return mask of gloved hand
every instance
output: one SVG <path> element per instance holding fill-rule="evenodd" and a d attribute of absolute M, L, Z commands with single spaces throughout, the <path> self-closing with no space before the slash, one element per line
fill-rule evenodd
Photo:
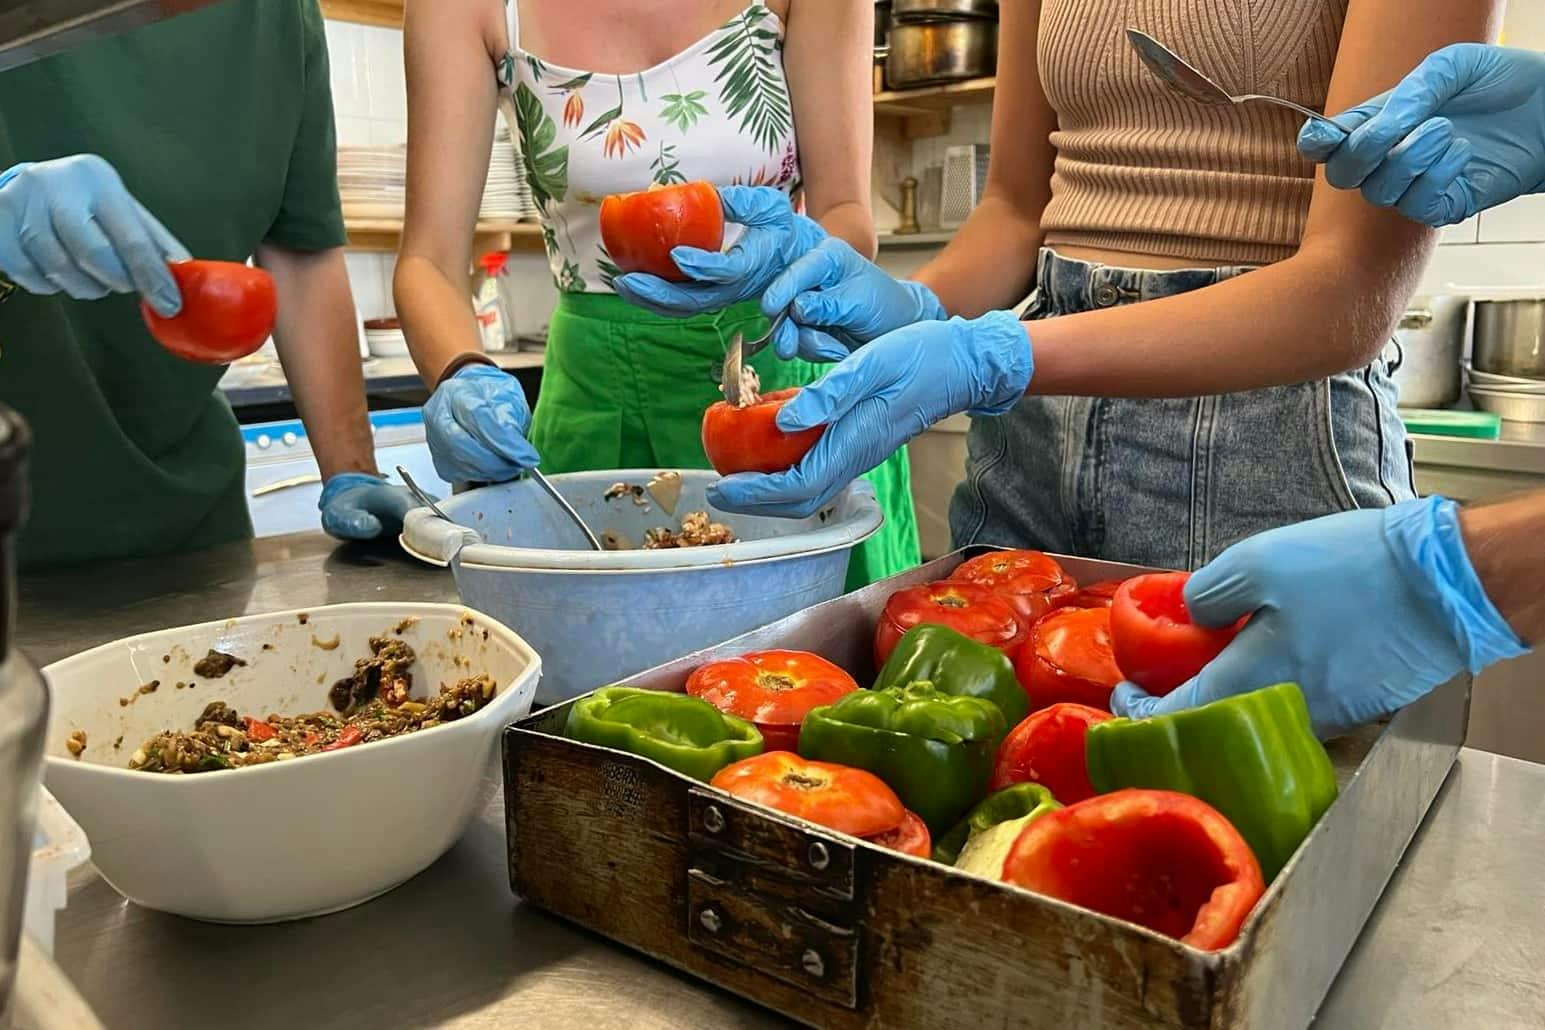
<path fill-rule="evenodd" d="M 775 350 L 784 360 L 797 355 L 813 360 L 840 360 L 849 352 L 892 331 L 919 321 L 942 321 L 950 317 L 932 291 L 920 283 L 893 278 L 842 240 L 831 236 L 796 261 L 770 284 L 762 298 L 762 311 L 770 315 L 788 308 L 791 316 L 773 339 Z"/>
<path fill-rule="evenodd" d="M 1464 549 L 1454 502 L 1433 496 L 1384 509 L 1347 512 L 1273 530 L 1236 544 L 1189 579 L 1184 596 L 1194 621 L 1219 628 L 1254 613 L 1240 634 L 1198 675 L 1163 698 L 1152 698 L 1130 683 L 1119 684 L 1110 702 L 1113 713 L 1137 718 L 1176 711 L 1289 680 L 1303 689 L 1316 733 L 1324 737 L 1392 713 L 1466 668 L 1475 673 L 1488 664 L 1524 653 L 1521 641 L 1488 599 Z"/>
<path fill-rule="evenodd" d="M 322 516 L 322 527 L 329 534 L 342 540 L 366 540 L 400 532 L 406 512 L 420 506 L 406 488 L 388 483 L 382 477 L 356 472 L 335 474 L 325 484 L 318 503 Z"/>
<path fill-rule="evenodd" d="M 826 424 L 827 430 L 797 467 L 778 474 L 740 473 L 725 478 L 708 489 L 709 504 L 724 511 L 797 518 L 813 515 L 852 480 L 875 467 L 906 442 L 945 417 L 968 410 L 977 415 L 1002 414 L 1022 397 L 1034 371 L 1031 348 L 1025 327 L 1008 311 L 994 311 L 976 319 L 920 322 L 892 332 L 847 357 L 818 382 L 803 389 L 778 412 L 777 425 L 787 433 Z"/>
<path fill-rule="evenodd" d="M 633 272 L 615 278 L 614 290 L 627 301 L 658 314 L 676 317 L 718 311 L 741 301 L 760 296 L 775 276 L 828 235 L 817 222 L 795 212 L 786 194 L 771 187 L 730 186 L 718 190 L 726 220 L 743 225 L 746 229 L 732 247 L 723 253 L 686 246 L 672 248 L 671 257 L 690 282 L 674 283 L 647 273 Z"/>
<path fill-rule="evenodd" d="M 1409 218 L 1434 227 L 1453 224 L 1518 196 L 1545 190 L 1545 53 L 1476 44 L 1454 44 L 1433 53 L 1392 90 L 1335 117 L 1356 129 L 1349 136 L 1316 120 L 1305 124 L 1299 135 L 1299 150 L 1308 160 L 1325 163 L 1328 182 L 1341 189 L 1361 188 L 1362 195 L 1375 206 L 1394 207 Z"/>
<path fill-rule="evenodd" d="M 111 165 L 98 156 L 86 154 L 37 163 L 21 163 L 0 173 L 0 271 L 25 291 L 43 296 L 61 292 L 80 300 L 98 299 L 112 293 L 140 292 L 156 312 L 169 318 L 181 311 L 181 295 L 166 263 L 189 259 L 187 249 L 132 197 Z"/>
<path fill-rule="evenodd" d="M 518 379 L 502 370 L 486 364 L 472 364 L 458 371 L 436 389 L 423 409 L 426 435 L 436 471 L 443 480 L 452 483 L 483 482 L 506 482 L 540 463 L 538 453 L 525 437 L 531 425 L 531 412 Z"/>

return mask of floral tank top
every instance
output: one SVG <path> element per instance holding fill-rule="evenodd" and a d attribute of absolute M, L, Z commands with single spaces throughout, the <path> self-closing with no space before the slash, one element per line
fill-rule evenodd
<path fill-rule="evenodd" d="M 759 0 L 675 56 L 644 71 L 620 75 L 588 72 L 554 65 L 519 48 L 517 0 L 505 0 L 510 51 L 499 64 L 500 107 L 518 139 L 524 170 L 542 221 L 544 242 L 556 286 L 564 292 L 612 292 L 612 280 L 619 272 L 604 249 L 599 232 L 599 206 L 605 195 L 695 180 L 721 185 L 767 185 L 791 195 L 798 191 L 800 178 L 793 114 L 782 61 L 784 29 L 780 18 Z M 727 243 L 739 233 L 738 227 L 726 226 Z"/>

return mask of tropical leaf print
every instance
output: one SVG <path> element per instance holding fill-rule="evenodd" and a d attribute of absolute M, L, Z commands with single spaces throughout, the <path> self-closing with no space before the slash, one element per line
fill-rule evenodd
<path fill-rule="evenodd" d="M 514 92 L 523 161 L 534 201 L 542 208 L 563 200 L 567 192 L 568 145 L 554 147 L 558 130 L 536 95 L 522 82 Z"/>
<path fill-rule="evenodd" d="M 638 148 L 646 138 L 644 130 L 635 123 L 618 118 L 607 129 L 603 149 L 605 156 L 609 158 L 622 158 L 632 149 Z"/>
<path fill-rule="evenodd" d="M 515 59 L 513 53 L 507 51 L 500 61 L 497 74 L 499 83 L 506 87 L 512 86 L 515 78 Z"/>
<path fill-rule="evenodd" d="M 558 252 L 558 246 L 555 229 L 551 224 L 542 223 L 542 236 L 544 248 L 549 258 L 555 256 Z"/>
<path fill-rule="evenodd" d="M 584 100 L 582 91 L 592 78 L 592 73 L 584 73 L 552 87 L 548 91 L 555 96 L 563 96 L 565 100 L 562 113 L 562 119 L 565 126 L 572 128 L 577 127 L 582 122 L 584 113 Z"/>
<path fill-rule="evenodd" d="M 601 282 L 608 289 L 613 289 L 613 284 L 616 278 L 622 274 L 621 269 L 614 263 L 604 245 L 598 243 L 596 263 Z"/>
<path fill-rule="evenodd" d="M 547 70 L 545 63 L 533 55 L 527 54 L 525 59 L 532 72 L 534 81 L 541 83 Z"/>
<path fill-rule="evenodd" d="M 687 93 L 664 93 L 661 98 L 667 102 L 658 115 L 661 119 L 686 134 L 699 119 L 707 114 L 707 109 L 701 102 L 707 95 L 705 91 L 695 90 Z"/>
<path fill-rule="evenodd" d="M 723 30 L 724 36 L 708 50 L 709 63 L 718 69 L 714 79 L 729 116 L 740 118 L 740 128 L 768 151 L 776 151 L 792 128 L 792 116 L 789 98 L 778 65 L 780 61 L 778 33 L 763 23 L 771 12 L 760 4 L 748 7 Z"/>
<path fill-rule="evenodd" d="M 652 182 L 659 185 L 668 185 L 685 183 L 688 179 L 679 171 L 679 164 L 674 145 L 662 143 L 657 157 L 651 164 Z"/>
<path fill-rule="evenodd" d="M 586 291 L 586 285 L 577 262 L 565 259 L 556 282 L 558 289 L 565 292 L 582 292 Z"/>

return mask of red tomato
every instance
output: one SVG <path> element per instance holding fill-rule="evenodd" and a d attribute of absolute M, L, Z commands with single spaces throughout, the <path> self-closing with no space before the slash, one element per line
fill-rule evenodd
<path fill-rule="evenodd" d="M 1047 611 L 1063 606 L 1071 600 L 1078 590 L 1076 582 L 1055 560 L 1043 552 L 1030 550 L 1014 550 L 985 554 L 964 562 L 949 579 L 987 587 L 1011 603 L 1028 626 Z"/>
<path fill-rule="evenodd" d="M 1113 580 L 1096 583 L 1082 588 L 1076 593 L 1067 606 L 1081 608 L 1107 608 L 1111 606 L 1114 595 L 1123 582 Z"/>
<path fill-rule="evenodd" d="M 1143 575 L 1125 581 L 1115 595 L 1111 609 L 1111 632 L 1116 662 L 1125 676 L 1154 696 L 1164 696 L 1194 676 L 1232 640 L 1247 619 L 1221 629 L 1204 628 L 1192 622 L 1182 594 L 1190 573 L 1175 572 Z"/>
<path fill-rule="evenodd" d="M 725 766 L 712 778 L 711 785 L 739 797 L 854 836 L 871 837 L 899 827 L 907 812 L 895 792 L 876 776 L 864 770 L 806 759 L 788 751 L 772 751 Z"/>
<path fill-rule="evenodd" d="M 1011 656 L 1026 637 L 1026 624 L 1008 602 L 988 589 L 974 584 L 951 581 L 939 581 L 898 591 L 887 600 L 876 631 L 875 647 L 876 667 L 880 669 L 904 633 L 918 624 L 928 623 L 944 625 L 975 640 L 999 648 Z"/>
<path fill-rule="evenodd" d="M 184 303 L 178 315 L 164 319 L 142 300 L 140 312 L 151 334 L 164 348 L 187 360 L 210 364 L 228 363 L 258 350 L 271 334 L 277 314 L 277 293 L 269 273 L 237 262 L 193 260 L 168 264 Z"/>
<path fill-rule="evenodd" d="M 826 426 L 818 426 L 792 434 L 785 433 L 776 426 L 777 411 L 800 390 L 795 387 L 764 394 L 758 402 L 738 408 L 725 401 L 714 402 L 705 412 L 702 424 L 702 443 L 710 464 L 721 476 L 741 472 L 775 473 L 785 471 L 798 463 L 824 433 Z"/>
<path fill-rule="evenodd" d="M 602 241 L 614 264 L 623 272 L 646 272 L 676 282 L 688 280 L 669 255 L 673 247 L 681 245 L 717 252 L 722 246 L 724 225 L 723 211 L 716 189 L 707 182 L 695 181 L 672 186 L 654 186 L 642 191 L 607 196 L 602 200 L 599 218 Z"/>
<path fill-rule="evenodd" d="M 1018 836 L 1005 863 L 1004 878 L 1009 883 L 1138 924 L 1202 950 L 1217 950 L 1229 946 L 1265 888 L 1258 862 L 1238 831 L 1215 809 L 1195 797 L 1168 791 L 1124 789 L 1047 813 L 1032 821 Z"/>
<path fill-rule="evenodd" d="M 1033 626 L 1025 646 L 1020 649 L 1015 661 L 1015 671 L 1029 698 L 1032 711 L 1063 701 L 1071 701 L 1108 711 L 1110 694 L 1122 677 L 1112 654 L 1109 610 L 1102 608 L 1065 608 L 1048 613 Z"/>
<path fill-rule="evenodd" d="M 722 710 L 752 722 L 763 735 L 765 750 L 796 750 L 802 719 L 811 708 L 830 703 L 859 687 L 847 672 L 820 656 L 802 651 L 768 650 L 706 664 L 693 671 L 686 684 L 686 693 L 705 700 Z"/>
<path fill-rule="evenodd" d="M 1059 702 L 1032 713 L 1008 734 L 998 751 L 989 785 L 991 793 L 1022 782 L 1035 782 L 1044 785 L 1061 804 L 1068 805 L 1096 795 L 1088 775 L 1084 741 L 1090 725 L 1113 718 L 1108 712 L 1072 702 Z"/>
<path fill-rule="evenodd" d="M 875 845 L 919 858 L 930 858 L 932 853 L 932 845 L 931 836 L 925 823 L 914 813 L 907 809 L 900 825 L 892 830 L 865 838 Z"/>

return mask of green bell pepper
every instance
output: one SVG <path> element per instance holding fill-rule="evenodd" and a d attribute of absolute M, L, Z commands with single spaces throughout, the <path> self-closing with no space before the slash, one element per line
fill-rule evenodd
<path fill-rule="evenodd" d="M 881 777 L 934 834 L 952 826 L 985 792 L 997 745 L 1005 731 L 1005 719 L 997 706 L 984 698 L 948 695 L 926 680 L 879 690 L 858 690 L 829 705 L 813 708 L 803 720 L 798 747 L 803 757 L 860 768 Z"/>
<path fill-rule="evenodd" d="M 706 782 L 724 766 L 762 753 L 763 737 L 749 721 L 724 713 L 706 701 L 688 695 L 626 687 L 606 687 L 576 701 L 570 708 L 564 734 L 571 739 L 625 751 L 655 761 L 682 774 Z"/>
<path fill-rule="evenodd" d="M 932 857 L 934 861 L 963 868 L 968 857 L 986 858 L 989 851 L 996 854 L 999 873 L 1008 848 L 1024 825 L 1032 819 L 1061 806 L 1046 787 L 1038 783 L 1025 782 L 1012 785 L 990 795 L 974 806 L 966 817 L 960 821 L 947 833 L 934 842 Z M 985 874 L 997 877 L 998 873 Z M 974 867 L 969 871 L 981 871 Z"/>
<path fill-rule="evenodd" d="M 919 681 L 929 681 L 946 694 L 986 698 L 998 706 L 1004 716 L 1007 729 L 1012 729 L 1029 714 L 1028 698 L 1015 674 L 1012 662 L 1002 651 L 974 640 L 946 626 L 935 624 L 921 624 L 905 632 L 880 672 L 875 684 L 877 690 Z"/>
<path fill-rule="evenodd" d="M 1130 787 L 1173 790 L 1203 799 L 1229 819 L 1254 851 L 1269 884 L 1339 793 L 1330 758 L 1312 732 L 1304 697 L 1296 684 L 1284 683 L 1210 703 L 1201 707 L 1142 720 L 1114 719 L 1091 726 L 1085 741 L 1090 782 L 1101 793 Z"/>

